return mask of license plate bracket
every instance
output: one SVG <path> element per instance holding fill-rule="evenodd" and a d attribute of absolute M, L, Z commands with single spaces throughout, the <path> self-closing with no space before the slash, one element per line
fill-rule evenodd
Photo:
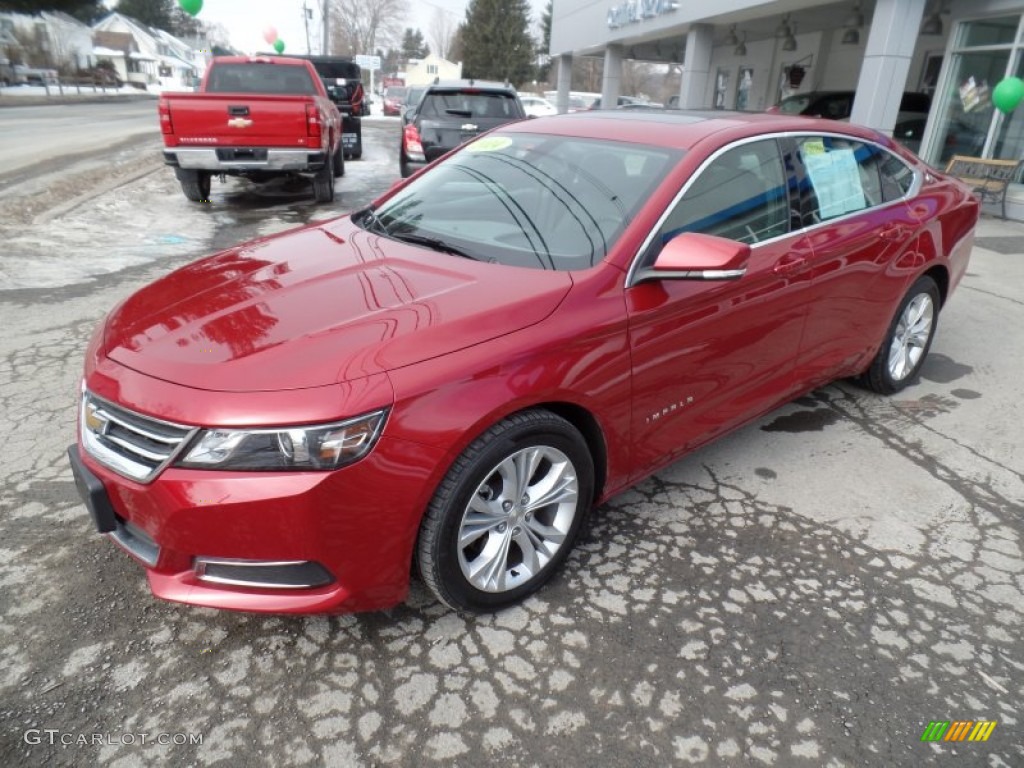
<path fill-rule="evenodd" d="M 94 474 L 84 465 L 79 455 L 77 445 L 71 445 L 68 450 L 68 455 L 76 487 L 99 533 L 109 533 L 115 531 L 117 527 L 117 519 L 107 491 L 101 479 Z"/>

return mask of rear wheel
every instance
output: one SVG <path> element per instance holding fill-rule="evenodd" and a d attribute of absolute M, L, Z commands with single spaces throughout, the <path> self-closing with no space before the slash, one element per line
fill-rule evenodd
<path fill-rule="evenodd" d="M 335 195 L 334 178 L 334 159 L 333 154 L 318 172 L 317 172 L 313 179 L 313 185 L 314 197 L 316 201 L 321 203 L 332 202 Z"/>
<path fill-rule="evenodd" d="M 208 202 L 211 188 L 211 173 L 202 171 L 188 170 L 179 170 L 178 176 L 181 187 L 184 194 L 187 199 L 194 202 Z"/>
<path fill-rule="evenodd" d="M 567 556 L 593 498 L 594 472 L 592 459 L 583 437 L 570 423 L 549 411 L 535 410 L 516 414 L 498 423 L 474 441 L 454 463 L 434 497 L 423 520 L 417 546 L 418 563 L 423 579 L 438 599 L 458 611 L 493 611 L 520 601 L 547 582 Z"/>
<path fill-rule="evenodd" d="M 334 155 L 333 168 L 333 173 L 335 177 L 343 177 L 345 172 L 344 163 L 344 151 L 340 145 Z"/>
<path fill-rule="evenodd" d="M 861 378 L 861 382 L 869 388 L 882 394 L 893 394 L 905 388 L 918 373 L 929 351 L 936 330 L 940 303 L 938 287 L 933 279 L 923 275 L 911 287 L 900 304 L 883 342 L 871 365 Z"/>

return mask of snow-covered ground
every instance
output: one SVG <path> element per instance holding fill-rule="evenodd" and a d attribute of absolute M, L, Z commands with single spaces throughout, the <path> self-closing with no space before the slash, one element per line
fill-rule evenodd
<path fill-rule="evenodd" d="M 77 86 L 64 86 L 50 85 L 46 87 L 39 85 L 21 85 L 19 86 L 0 87 L 0 105 L 7 101 L 53 98 L 61 96 L 66 98 L 91 97 L 98 95 L 117 96 L 142 96 L 149 95 L 156 97 L 158 93 L 143 91 L 124 84 L 120 89 L 109 86 L 105 87 L 87 85 Z"/>

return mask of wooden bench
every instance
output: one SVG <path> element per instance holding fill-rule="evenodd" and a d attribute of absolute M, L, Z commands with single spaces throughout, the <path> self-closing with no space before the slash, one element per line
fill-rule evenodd
<path fill-rule="evenodd" d="M 1024 161 L 991 159 L 958 155 L 954 155 L 949 161 L 945 169 L 946 173 L 959 179 L 969 185 L 982 202 L 1001 203 L 1002 219 L 1006 219 L 1006 200 L 1009 184 L 1013 182 Z"/>

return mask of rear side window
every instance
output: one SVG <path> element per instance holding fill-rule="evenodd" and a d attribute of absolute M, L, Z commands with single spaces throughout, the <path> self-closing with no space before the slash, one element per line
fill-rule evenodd
<path fill-rule="evenodd" d="M 902 198 L 910 191 L 913 181 L 913 172 L 908 166 L 878 146 L 854 140 L 830 136 L 812 136 L 797 139 L 797 153 L 804 170 L 804 178 L 801 184 L 801 208 L 807 225 L 850 214 Z"/>
<path fill-rule="evenodd" d="M 508 120 L 521 118 L 523 115 L 516 98 L 511 94 L 499 92 L 465 91 L 441 91 L 426 93 L 419 108 L 419 115 L 429 118 L 459 117 L 464 118 L 502 118 Z"/>
<path fill-rule="evenodd" d="M 206 93 L 243 93 L 266 94 L 313 95 L 318 92 L 308 71 L 305 67 L 277 64 L 255 63 L 242 63 L 238 64 L 214 64 L 207 82 Z"/>
<path fill-rule="evenodd" d="M 776 140 L 762 140 L 741 145 L 727 151 L 713 160 L 693 182 L 667 218 L 660 239 L 663 243 L 684 232 L 699 232 L 751 244 L 786 234 L 790 224 L 786 179 Z"/>

